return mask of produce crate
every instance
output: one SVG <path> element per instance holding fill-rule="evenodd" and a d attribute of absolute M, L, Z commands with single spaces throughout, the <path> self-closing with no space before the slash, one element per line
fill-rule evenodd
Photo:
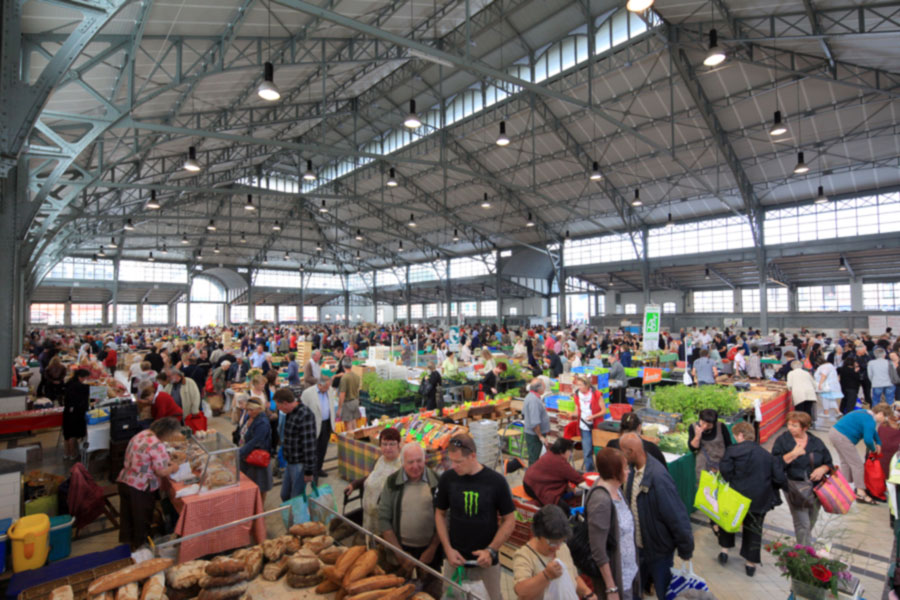
<path fill-rule="evenodd" d="M 649 408 L 642 408 L 636 411 L 643 423 L 656 423 L 666 425 L 670 431 L 674 431 L 683 418 L 679 413 L 669 413 Z"/>
<path fill-rule="evenodd" d="M 382 417 L 391 417 L 391 418 L 400 416 L 400 404 L 386 404 L 373 402 L 361 399 L 360 402 L 361 406 L 365 408 L 366 416 L 369 421 Z"/>
<path fill-rule="evenodd" d="M 525 440 L 524 428 L 523 424 L 518 422 L 512 424 L 500 431 L 500 436 L 506 441 L 506 450 L 509 455 L 521 458 L 526 458 L 527 454 L 527 450 Z"/>

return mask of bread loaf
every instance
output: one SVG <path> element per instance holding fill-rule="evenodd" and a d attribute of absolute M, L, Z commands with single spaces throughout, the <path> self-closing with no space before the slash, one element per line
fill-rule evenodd
<path fill-rule="evenodd" d="M 253 579 L 261 573 L 263 566 L 263 550 L 261 546 L 257 545 L 249 548 L 243 558 L 245 569 L 250 579 Z"/>
<path fill-rule="evenodd" d="M 116 593 L 116 600 L 138 600 L 139 592 L 138 584 L 135 582 L 131 582 L 119 587 Z"/>
<path fill-rule="evenodd" d="M 50 595 L 49 600 L 74 600 L 74 591 L 70 585 L 66 585 L 53 589 Z"/>
<path fill-rule="evenodd" d="M 317 536 L 305 539 L 303 543 L 303 548 L 309 549 L 311 551 L 316 554 L 333 545 L 334 540 L 331 536 L 325 535 Z"/>
<path fill-rule="evenodd" d="M 379 600 L 397 589 L 398 588 L 390 588 L 385 590 L 377 590 L 365 592 L 355 595 L 347 595 L 346 600 Z"/>
<path fill-rule="evenodd" d="M 315 573 L 319 571 L 320 561 L 316 558 L 289 557 L 287 565 L 288 571 L 296 575 L 307 575 Z"/>
<path fill-rule="evenodd" d="M 198 600 L 230 600 L 240 598 L 248 588 L 249 584 L 246 580 L 227 586 L 207 589 L 203 589 L 198 596 Z"/>
<path fill-rule="evenodd" d="M 345 548 L 338 546 L 331 546 L 324 549 L 318 553 L 318 557 L 323 563 L 331 565 L 335 564 L 338 559 L 346 550 Z"/>
<path fill-rule="evenodd" d="M 289 572 L 286 579 L 289 586 L 293 588 L 303 588 L 315 586 L 322 582 L 322 575 L 319 573 L 304 575 L 300 575 Z"/>
<path fill-rule="evenodd" d="M 161 572 L 155 574 L 144 583 L 141 592 L 140 600 L 161 600 L 165 594 L 165 574 Z"/>
<path fill-rule="evenodd" d="M 299 537 L 311 537 L 323 535 L 327 532 L 325 525 L 318 522 L 311 521 L 300 524 L 296 524 L 290 527 L 289 532 L 292 535 Z"/>
<path fill-rule="evenodd" d="M 348 594 L 353 595 L 368 591 L 377 590 L 395 587 L 404 583 L 404 578 L 392 575 L 380 575 L 365 578 L 355 581 L 345 587 Z"/>
<path fill-rule="evenodd" d="M 412 596 L 411 600 L 435 600 L 430 594 L 423 592 L 418 592 Z"/>
<path fill-rule="evenodd" d="M 343 553 L 335 563 L 335 575 L 341 580 L 350 568 L 366 551 L 365 546 L 360 545 L 358 546 L 353 546 Z"/>
<path fill-rule="evenodd" d="M 372 572 L 376 565 L 378 557 L 377 550 L 367 550 L 350 568 L 346 575 L 344 575 L 342 582 L 343 587 L 347 588 L 353 582 L 365 578 Z"/>
<path fill-rule="evenodd" d="M 276 538 L 274 539 L 268 539 L 263 541 L 262 544 L 264 555 L 267 561 L 272 562 L 279 560 L 286 550 L 286 542 L 280 538 Z"/>
<path fill-rule="evenodd" d="M 245 562 L 239 559 L 222 556 L 218 556 L 206 565 L 205 570 L 206 574 L 213 577 L 218 577 L 227 576 L 245 570 Z"/>
<path fill-rule="evenodd" d="M 216 576 L 205 575 L 200 579 L 199 584 L 202 588 L 211 588 L 227 586 L 243 581 L 247 581 L 248 577 L 246 570 L 241 570 L 228 575 Z"/>
<path fill-rule="evenodd" d="M 270 581 L 276 581 L 284 575 L 287 570 L 287 564 L 289 557 L 285 556 L 276 562 L 267 564 L 263 569 L 262 574 L 263 579 Z"/>
<path fill-rule="evenodd" d="M 166 570 L 166 578 L 168 587 L 175 589 L 186 589 L 198 584 L 199 580 L 205 575 L 205 568 L 209 561 L 203 560 L 195 560 L 173 566 Z"/>
<path fill-rule="evenodd" d="M 301 549 L 301 543 L 300 539 L 292 535 L 285 535 L 278 539 L 284 540 L 285 546 L 285 554 L 293 554 L 297 552 Z"/>
<path fill-rule="evenodd" d="M 113 590 L 133 582 L 142 581 L 154 574 L 170 567 L 175 562 L 170 559 L 157 558 L 129 566 L 101 577 L 93 581 L 88 588 L 87 595 L 92 596 L 98 595 L 104 592 Z"/>
<path fill-rule="evenodd" d="M 382 600 L 407 600 L 415 591 L 415 585 L 411 583 L 398 587 L 398 588 L 386 595 L 381 597 Z"/>
<path fill-rule="evenodd" d="M 340 588 L 339 584 L 325 578 L 315 589 L 315 593 L 322 594 L 330 593 L 336 591 Z"/>

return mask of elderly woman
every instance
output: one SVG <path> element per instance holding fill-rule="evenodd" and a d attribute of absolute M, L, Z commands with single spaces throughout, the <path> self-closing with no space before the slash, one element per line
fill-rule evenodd
<path fill-rule="evenodd" d="M 200 392 L 195 382 L 191 379 L 187 377 L 178 369 L 169 369 L 167 375 L 168 383 L 165 387 L 164 391 L 172 396 L 176 404 L 181 408 L 184 415 L 198 414 L 201 410 L 201 401 Z"/>
<path fill-rule="evenodd" d="M 239 444 L 240 470 L 258 485 L 264 504 L 266 495 L 273 485 L 271 462 L 264 466 L 249 464 L 246 460 L 254 450 L 261 450 L 269 454 L 271 447 L 271 428 L 269 420 L 263 413 L 264 409 L 262 401 L 256 397 L 250 397 L 246 402 L 246 417 L 240 427 L 239 432 Z"/>
<path fill-rule="evenodd" d="M 589 590 L 583 580 L 579 577 L 566 541 L 570 533 L 566 516 L 558 506 L 548 505 L 538 510 L 532 520 L 532 538 L 516 552 L 513 558 L 513 569 L 514 591 L 518 600 L 543 600 L 545 593 L 552 587 L 558 587 L 560 577 L 566 577 L 581 600 L 596 600 L 597 596 Z M 561 597 L 558 591 L 554 597 Z"/>
<path fill-rule="evenodd" d="M 570 507 L 567 501 L 573 495 L 569 490 L 569 484 L 577 485 L 584 481 L 584 476 L 573 468 L 569 462 L 573 451 L 574 442 L 559 436 L 545 453 L 526 470 L 523 480 L 523 486 L 526 493 L 537 500 L 540 505 L 558 504 L 568 514 Z"/>
<path fill-rule="evenodd" d="M 363 527 L 370 531 L 377 531 L 378 521 L 378 507 L 379 499 L 386 480 L 390 475 L 402 467 L 402 461 L 400 455 L 400 432 L 396 429 L 391 427 L 380 431 L 379 440 L 382 454 L 376 462 L 371 473 L 367 477 L 353 481 L 345 489 L 345 496 L 349 495 L 354 489 L 363 488 L 362 504 L 363 508 Z"/>
<path fill-rule="evenodd" d="M 791 391 L 794 410 L 805 412 L 812 417 L 814 416 L 813 408 L 815 407 L 817 399 L 816 388 L 815 382 L 811 374 L 802 368 L 802 364 L 798 359 L 791 362 L 791 370 L 786 377 L 787 388 Z"/>
<path fill-rule="evenodd" d="M 772 455 L 783 462 L 786 479 L 785 499 L 792 517 L 797 542 L 802 545 L 809 545 L 812 531 L 815 525 L 820 509 L 820 504 L 812 490 L 812 484 L 821 480 L 833 467 L 831 454 L 823 441 L 808 431 L 811 424 L 811 417 L 806 412 L 794 411 L 787 415 L 787 430 L 776 439 L 772 448 Z"/>
<path fill-rule="evenodd" d="M 583 459 L 582 470 L 587 472 L 594 471 L 593 459 L 592 430 L 603 421 L 606 410 L 601 391 L 595 389 L 590 380 L 589 376 L 580 375 L 575 377 L 576 390 L 575 397 L 575 412 L 581 436 Z"/>
<path fill-rule="evenodd" d="M 64 409 L 62 427 L 65 444 L 64 459 L 73 460 L 78 459 L 78 439 L 86 437 L 87 433 L 85 416 L 90 406 L 90 387 L 85 383 L 90 373 L 83 369 L 77 369 L 66 384 L 64 396 Z"/>
<path fill-rule="evenodd" d="M 123 468 L 118 475 L 117 480 L 120 499 L 120 525 L 119 542 L 130 544 L 132 551 L 146 543 L 153 517 L 153 512 L 160 483 L 160 478 L 169 476 L 178 470 L 178 464 L 170 464 L 169 457 L 165 444 L 183 439 L 178 421 L 173 418 L 165 418 L 154 422 L 150 427 L 134 436 L 127 445 Z"/>
<path fill-rule="evenodd" d="M 881 449 L 881 440 L 877 431 L 878 427 L 892 415 L 892 408 L 886 404 L 880 404 L 869 410 L 856 410 L 842 417 L 832 428 L 829 432 L 829 440 L 840 458 L 842 471 L 848 482 L 855 485 L 857 501 L 866 504 L 875 504 L 874 500 L 867 493 L 864 480 L 864 465 L 863 460 L 856 448 L 860 441 L 864 442 L 867 452 L 879 453 Z"/>
<path fill-rule="evenodd" d="M 601 573 L 601 578 L 594 581 L 594 589 L 602 591 L 598 596 L 607 600 L 623 600 L 632 598 L 640 585 L 638 577 L 638 561 L 635 532 L 635 525 L 632 513 L 621 489 L 627 478 L 627 469 L 625 455 L 619 450 L 604 448 L 596 456 L 596 466 L 599 476 L 588 494 L 585 504 L 585 515 L 588 525 L 591 554 Z"/>
<path fill-rule="evenodd" d="M 720 472 L 723 479 L 734 489 L 750 499 L 751 503 L 743 524 L 740 555 L 746 560 L 745 571 L 747 576 L 752 577 L 760 560 L 762 532 L 765 514 L 776 506 L 781 503 L 777 490 L 785 485 L 783 463 L 755 442 L 755 431 L 752 424 L 744 422 L 733 425 L 732 432 L 738 444 L 728 447 L 720 464 Z M 735 534 L 719 529 L 718 539 L 721 550 L 718 559 L 720 564 L 725 565 L 728 559 L 728 550 L 735 546 Z"/>

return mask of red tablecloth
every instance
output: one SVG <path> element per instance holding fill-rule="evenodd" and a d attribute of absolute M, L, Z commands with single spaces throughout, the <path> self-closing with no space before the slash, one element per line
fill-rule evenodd
<path fill-rule="evenodd" d="M 760 443 L 764 443 L 782 428 L 786 423 L 788 413 L 793 410 L 792 398 L 790 392 L 786 391 L 770 401 L 761 404 L 762 420 L 759 425 L 759 439 Z"/>
<path fill-rule="evenodd" d="M 184 536 L 204 531 L 216 526 L 257 514 L 264 510 L 258 486 L 241 472 L 240 485 L 199 495 L 193 495 L 180 498 L 175 497 L 176 492 L 186 486 L 165 478 L 162 485 L 179 514 L 179 518 L 175 528 L 175 535 Z M 266 537 L 264 518 L 231 527 L 180 543 L 179 563 L 195 559 L 208 554 L 221 552 L 262 542 Z"/>
<path fill-rule="evenodd" d="M 56 408 L 0 414 L 0 434 L 6 434 L 53 428 L 62 426 L 63 407 L 56 407 Z"/>

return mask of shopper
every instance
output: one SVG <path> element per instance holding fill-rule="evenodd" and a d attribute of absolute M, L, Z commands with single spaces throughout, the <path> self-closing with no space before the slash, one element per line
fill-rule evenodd
<path fill-rule="evenodd" d="M 298 386 L 301 384 L 301 380 L 299 366 L 296 360 L 296 356 L 294 352 L 290 352 L 287 356 L 288 360 L 287 375 L 287 381 L 289 386 Z"/>
<path fill-rule="evenodd" d="M 524 424 L 523 431 L 530 466 L 535 464 L 539 458 L 542 450 L 547 444 L 546 436 L 550 430 L 549 416 L 542 397 L 544 390 L 544 383 L 540 378 L 534 378 L 528 386 L 529 392 L 526 396 L 523 403 L 523 410 Z"/>
<path fill-rule="evenodd" d="M 378 504 L 378 529 L 385 540 L 402 548 L 405 552 L 439 572 L 444 558 L 435 526 L 433 496 L 438 484 L 438 476 L 425 463 L 426 459 L 425 450 L 416 442 L 410 442 L 402 447 L 400 454 L 402 469 L 396 471 L 385 480 Z M 418 579 L 424 582 L 424 590 L 437 599 L 441 594 L 441 584 L 438 578 L 420 572 Z M 403 573 L 411 573 L 415 566 L 409 560 L 397 555 Z"/>
<path fill-rule="evenodd" d="M 444 378 L 452 379 L 456 377 L 459 371 L 459 366 L 456 354 L 452 350 L 448 350 L 446 354 L 446 359 L 441 364 L 441 370 Z"/>
<path fill-rule="evenodd" d="M 282 445 L 282 454 L 287 465 L 284 470 L 281 492 L 281 501 L 286 501 L 303 493 L 307 483 L 313 480 L 316 464 L 316 433 L 315 416 L 307 407 L 298 400 L 289 388 L 281 388 L 275 392 L 274 398 L 280 411 L 286 415 Z"/>
<path fill-rule="evenodd" d="M 322 355 L 319 350 L 314 350 L 312 353 L 310 358 L 305 367 L 302 383 L 305 388 L 316 386 L 321 374 L 321 369 L 320 364 Z"/>
<path fill-rule="evenodd" d="M 642 433 L 642 422 L 639 416 L 634 412 L 629 412 L 622 415 L 620 423 L 620 434 L 619 438 L 611 440 L 607 443 L 607 448 L 620 449 L 619 443 L 621 436 L 633 431 L 640 437 Z M 656 444 L 641 437 L 645 452 L 645 453 L 659 461 L 665 467 L 667 467 L 667 462 L 663 453 Z"/>
<path fill-rule="evenodd" d="M 481 389 L 485 395 L 495 396 L 499 393 L 500 379 L 507 370 L 507 364 L 503 362 L 500 362 L 485 374 L 480 384 Z"/>
<path fill-rule="evenodd" d="M 478 463 L 474 439 L 467 434 L 459 434 L 450 439 L 448 453 L 452 467 L 441 476 L 434 500 L 436 526 L 445 554 L 444 576 L 449 579 L 457 569 L 468 561 L 477 561 L 478 567 L 465 567 L 466 579 L 482 581 L 491 599 L 502 599 L 499 551 L 514 529 L 514 507 L 508 483 L 502 475 Z"/>
<path fill-rule="evenodd" d="M 823 420 L 830 420 L 833 413 L 835 419 L 839 418 L 838 415 L 838 402 L 843 399 L 843 394 L 837 370 L 834 365 L 828 362 L 820 355 L 816 360 L 815 367 L 814 380 L 816 383 L 816 388 L 821 400 L 823 408 Z"/>
<path fill-rule="evenodd" d="M 62 430 L 65 448 L 64 459 L 69 460 L 76 460 L 78 456 L 78 440 L 87 436 L 86 414 L 90 407 L 90 387 L 86 382 L 89 376 L 89 371 L 79 368 L 74 371 L 72 376 L 66 384 L 64 392 Z"/>
<path fill-rule="evenodd" d="M 535 514 L 532 523 L 532 538 L 523 546 L 517 550 L 513 557 L 513 590 L 519 600 L 542 600 L 551 588 L 560 585 L 561 577 L 567 577 L 579 600 L 597 600 L 597 595 L 593 593 L 579 576 L 566 542 L 570 532 L 565 513 L 555 505 L 541 507 Z M 560 597 L 558 592 L 554 597 Z"/>
<path fill-rule="evenodd" d="M 894 401 L 895 391 L 896 370 L 891 361 L 887 359 L 885 349 L 877 346 L 874 350 L 874 359 L 868 362 L 867 369 L 867 376 L 871 386 L 871 405 L 874 406 L 884 401 L 888 406 L 892 405 Z M 890 373 L 894 370 L 894 376 Z"/>
<path fill-rule="evenodd" d="M 438 397 L 442 380 L 441 373 L 437 370 L 435 361 L 428 361 L 427 368 L 427 376 L 423 381 L 421 387 L 421 391 L 423 399 L 423 406 L 427 411 L 435 410 L 438 405 Z"/>
<path fill-rule="evenodd" d="M 847 481 L 856 487 L 856 500 L 865 504 L 876 504 L 866 491 L 864 477 L 864 462 L 855 446 L 862 440 L 868 452 L 880 452 L 881 442 L 876 429 L 892 414 L 891 406 L 884 404 L 880 404 L 869 410 L 856 410 L 842 417 L 829 432 L 829 439 L 840 459 L 842 471 Z"/>
<path fill-rule="evenodd" d="M 597 469 L 599 476 L 588 494 L 585 504 L 585 516 L 588 525 L 591 556 L 601 572 L 601 578 L 593 580 L 593 586 L 599 597 L 608 600 L 629 600 L 640 592 L 637 554 L 635 520 L 621 489 L 628 479 L 627 462 L 623 453 L 618 449 L 604 448 L 597 453 Z"/>
<path fill-rule="evenodd" d="M 674 555 L 676 551 L 682 560 L 689 560 L 693 554 L 694 543 L 691 525 L 685 506 L 679 499 L 675 483 L 668 471 L 655 459 L 646 455 L 640 438 L 635 433 L 629 433 L 620 438 L 620 446 L 629 464 L 632 468 L 625 487 L 625 496 L 635 520 L 635 538 L 638 549 L 638 562 L 642 590 L 648 590 L 651 577 L 658 600 L 665 600 L 670 581 Z"/>
<path fill-rule="evenodd" d="M 811 418 L 807 413 L 800 411 L 791 411 L 787 417 L 787 430 L 776 439 L 772 448 L 773 457 L 782 461 L 786 479 L 784 496 L 792 517 L 797 544 L 806 545 L 811 544 L 812 534 L 821 506 L 812 489 L 812 484 L 818 482 L 834 468 L 831 454 L 824 442 L 810 432 Z"/>
<path fill-rule="evenodd" d="M 273 486 L 271 462 L 265 466 L 249 464 L 247 460 L 252 452 L 260 450 L 270 454 L 271 446 L 271 429 L 270 422 L 264 413 L 263 402 L 258 398 L 252 397 L 247 400 L 246 409 L 248 416 L 240 428 L 239 439 L 239 446 L 240 470 L 256 483 L 260 491 L 263 504 L 267 493 Z"/>
<path fill-rule="evenodd" d="M 754 576 L 757 566 L 760 562 L 761 543 L 765 514 L 781 503 L 777 490 L 785 486 L 784 472 L 782 462 L 756 443 L 754 425 L 742 421 L 733 426 L 732 431 L 737 443 L 727 448 L 720 464 L 720 475 L 735 490 L 751 500 L 751 504 L 743 522 L 740 556 L 745 559 L 745 573 L 750 577 Z M 728 550 L 735 546 L 735 534 L 727 532 L 720 528 L 718 532 L 718 540 L 721 550 L 717 560 L 724 566 L 728 560 Z"/>
<path fill-rule="evenodd" d="M 848 354 L 842 359 L 842 364 L 837 370 L 842 396 L 840 407 L 840 414 L 845 415 L 855 409 L 858 399 L 860 390 L 862 383 L 858 365 L 854 354 Z"/>
<path fill-rule="evenodd" d="M 548 368 L 550 372 L 549 377 L 556 379 L 565 371 L 561 360 L 558 354 L 552 349 L 548 348 L 547 353 L 547 358 Z"/>
<path fill-rule="evenodd" d="M 696 456 L 695 467 L 696 481 L 699 482 L 701 470 L 716 472 L 728 446 L 732 443 L 731 436 L 725 424 L 718 421 L 718 412 L 713 409 L 704 409 L 699 412 L 699 419 L 697 423 L 690 425 L 688 429 L 689 449 Z"/>
<path fill-rule="evenodd" d="M 610 369 L 608 374 L 610 391 L 610 403 L 627 403 L 626 395 L 627 381 L 627 377 L 625 371 L 618 354 L 614 352 L 610 356 Z"/>
<path fill-rule="evenodd" d="M 709 351 L 705 349 L 700 351 L 700 358 L 694 361 L 691 371 L 694 381 L 698 385 L 715 385 L 718 374 L 718 370 L 713 360 L 709 358 Z"/>
<path fill-rule="evenodd" d="M 402 462 L 400 456 L 400 448 L 401 438 L 400 433 L 397 429 L 390 427 L 382 430 L 379 435 L 379 441 L 381 456 L 377 459 L 373 468 L 367 477 L 353 481 L 346 487 L 344 493 L 346 498 L 355 489 L 363 488 L 362 506 L 363 510 L 363 527 L 370 531 L 378 531 L 379 509 L 379 498 L 382 492 L 385 482 L 389 476 L 402 468 Z"/>
<path fill-rule="evenodd" d="M 523 486 L 526 493 L 533 498 L 542 506 L 550 504 L 558 504 L 568 515 L 570 510 L 569 499 L 575 496 L 569 489 L 570 484 L 576 486 L 585 480 L 583 474 L 574 469 L 570 463 L 574 442 L 559 436 L 550 446 L 547 452 L 542 456 L 526 470 L 523 480 Z"/>
<path fill-rule="evenodd" d="M 146 544 L 153 519 L 153 513 L 161 478 L 169 476 L 178 470 L 179 464 L 171 464 L 165 443 L 183 440 L 180 423 L 175 418 L 165 418 L 154 422 L 149 428 L 135 435 L 129 442 L 126 449 L 123 467 L 116 478 L 120 499 L 119 516 L 120 520 L 119 543 L 128 543 L 133 551 Z"/>
<path fill-rule="evenodd" d="M 794 410 L 805 412 L 815 419 L 815 408 L 817 399 L 815 382 L 811 374 L 802 368 L 802 363 L 798 360 L 791 361 L 791 370 L 786 378 L 787 387 L 791 392 Z"/>
<path fill-rule="evenodd" d="M 326 477 L 323 467 L 335 421 L 336 409 L 336 399 L 330 384 L 330 379 L 326 376 L 320 376 L 317 385 L 306 389 L 301 392 L 299 387 L 290 388 L 295 395 L 299 394 L 300 401 L 315 415 L 317 441 L 316 446 L 315 480 Z"/>
<path fill-rule="evenodd" d="M 342 365 L 345 369 L 345 373 L 342 375 L 338 391 L 338 402 L 337 413 L 342 421 L 346 424 L 348 429 L 353 429 L 355 425 L 355 421 L 360 418 L 360 411 L 359 392 L 361 381 L 360 376 L 351 371 L 352 362 L 349 357 L 342 358 Z"/>
<path fill-rule="evenodd" d="M 196 414 L 201 412 L 201 403 L 200 392 L 193 380 L 184 376 L 180 370 L 172 368 L 167 371 L 168 383 L 163 391 L 170 394 L 185 416 Z"/>
<path fill-rule="evenodd" d="M 575 396 L 575 412 L 581 436 L 583 457 L 582 470 L 586 472 L 594 471 L 592 430 L 603 421 L 606 409 L 602 396 L 602 392 L 595 388 L 592 384 L 588 375 L 575 376 L 576 391 Z"/>

